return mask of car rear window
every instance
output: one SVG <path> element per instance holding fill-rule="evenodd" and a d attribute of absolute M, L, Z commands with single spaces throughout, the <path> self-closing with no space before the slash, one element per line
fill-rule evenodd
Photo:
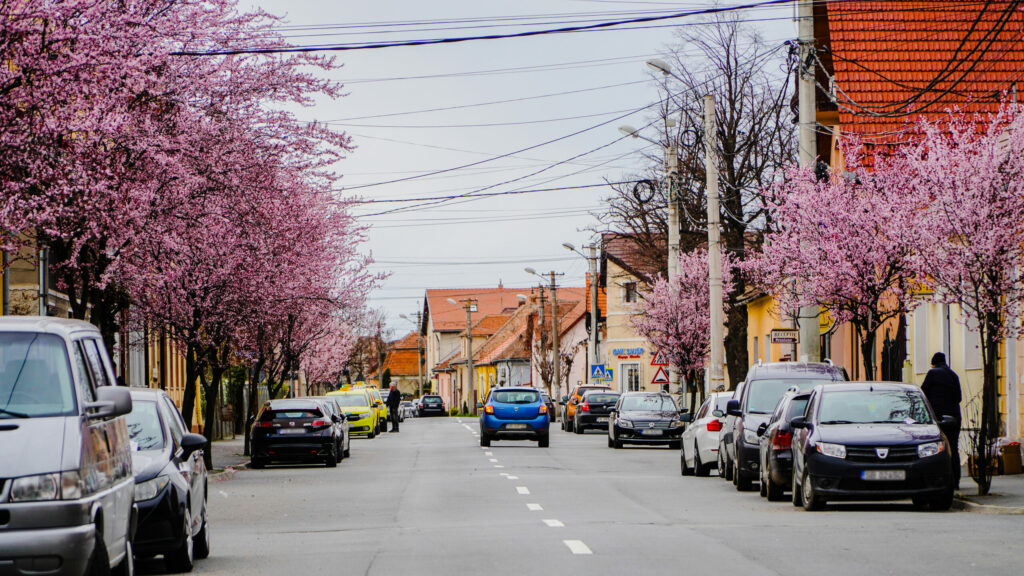
<path fill-rule="evenodd" d="M 617 401 L 619 396 L 618 394 L 594 394 L 593 393 L 585 395 L 585 401 L 595 403 L 613 403 Z"/>
<path fill-rule="evenodd" d="M 367 397 L 363 394 L 345 394 L 333 396 L 333 397 L 338 405 L 344 407 L 367 407 L 369 404 Z"/>
<path fill-rule="evenodd" d="M 772 414 L 777 406 L 779 401 L 789 388 L 794 387 L 801 391 L 809 390 L 818 384 L 835 382 L 831 380 L 824 380 L 801 378 L 787 378 L 783 379 L 770 379 L 754 380 L 750 382 L 747 394 L 747 403 L 746 412 L 751 413 Z"/>
<path fill-rule="evenodd" d="M 295 409 L 289 409 L 285 410 L 267 410 L 260 419 L 264 421 L 287 419 L 318 418 L 323 416 L 322 412 L 318 409 L 309 409 L 305 410 Z"/>
<path fill-rule="evenodd" d="M 715 406 L 713 410 L 717 410 L 724 413 L 727 409 L 727 405 L 729 400 L 733 399 L 733 396 L 730 394 L 726 394 L 718 397 L 715 401 Z"/>
<path fill-rule="evenodd" d="M 538 402 L 540 397 L 539 393 L 535 391 L 513 390 L 498 390 L 493 393 L 493 401 L 508 404 L 528 404 Z"/>
<path fill-rule="evenodd" d="M 426 397 L 423 399 L 423 403 L 428 404 L 440 404 L 442 400 L 438 397 Z"/>

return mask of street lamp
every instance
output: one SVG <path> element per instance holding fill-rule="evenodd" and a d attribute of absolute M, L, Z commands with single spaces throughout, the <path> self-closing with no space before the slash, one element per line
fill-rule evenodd
<path fill-rule="evenodd" d="M 552 397 L 560 397 L 561 393 L 560 362 L 560 350 L 557 307 L 557 293 L 556 276 L 563 276 L 564 274 L 551 271 L 547 275 L 550 283 L 549 288 L 551 293 L 552 327 L 552 347 L 554 382 L 553 381 L 554 389 L 549 391 Z M 544 279 L 544 275 L 539 273 L 531 267 L 527 267 L 523 269 L 529 274 L 537 276 Z"/>
<path fill-rule="evenodd" d="M 588 249 L 589 256 L 582 253 L 571 243 L 565 242 L 562 246 L 584 258 L 588 261 L 590 272 L 590 328 L 588 336 L 588 360 L 587 381 L 593 372 L 592 365 L 599 364 L 597 351 L 598 309 L 597 264 L 598 266 L 597 246 L 593 244 L 584 247 Z"/>
<path fill-rule="evenodd" d="M 422 362 L 422 337 L 420 332 L 421 316 L 421 312 L 415 312 L 416 318 L 415 320 L 401 313 L 399 317 L 413 323 L 416 327 L 417 339 L 417 368 L 418 374 L 417 389 L 421 398 L 423 395 Z"/>

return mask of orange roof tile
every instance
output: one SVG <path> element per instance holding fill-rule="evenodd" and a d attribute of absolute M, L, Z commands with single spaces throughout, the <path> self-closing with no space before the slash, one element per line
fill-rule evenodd
<path fill-rule="evenodd" d="M 417 364 L 422 355 L 417 353 L 415 349 L 398 349 L 388 352 L 383 365 L 385 370 L 390 369 L 392 376 L 415 376 L 419 374 Z"/>
<path fill-rule="evenodd" d="M 666 263 L 662 262 L 660 255 L 646 253 L 641 246 L 631 235 L 623 233 L 603 233 L 602 238 L 602 271 L 605 265 L 604 260 L 611 260 L 627 271 L 644 281 L 649 281 L 656 277 Z"/>
<path fill-rule="evenodd" d="M 394 350 L 400 350 L 412 349 L 414 350 L 420 347 L 420 339 L 421 337 L 419 333 L 414 331 L 404 336 L 400 339 L 392 343 L 391 348 Z"/>
<path fill-rule="evenodd" d="M 603 316 L 607 310 L 607 291 L 605 286 L 599 284 L 597 292 L 597 312 L 598 316 Z M 589 273 L 586 273 L 586 285 L 585 289 L 586 293 L 586 300 L 585 300 L 588 312 L 591 308 L 590 299 L 591 301 L 591 277 Z"/>
<path fill-rule="evenodd" d="M 456 301 L 471 298 L 477 300 L 477 312 L 472 313 L 474 318 L 481 318 L 481 315 L 499 314 L 507 308 L 514 308 L 519 303 L 516 294 L 529 293 L 529 288 L 499 288 L 489 289 L 427 289 L 426 294 L 426 302 L 427 312 L 432 320 L 434 330 L 441 332 L 455 332 L 464 331 L 466 326 L 465 311 L 462 304 L 452 304 L 446 301 L 450 298 Z"/>
<path fill-rule="evenodd" d="M 827 3 L 827 28 L 818 28 L 818 44 L 825 47 L 823 61 L 831 60 L 840 121 L 844 133 L 860 135 L 866 142 L 900 142 L 912 122 L 922 116 L 936 119 L 955 106 L 968 113 L 988 113 L 997 111 L 1002 96 L 1024 76 L 1024 12 L 1016 8 L 1007 13 L 1008 21 L 1000 32 L 997 21 L 1012 4 L 1006 0 L 997 0 L 989 4 L 959 0 L 919 1 L 866 0 Z M 905 106 L 895 106 L 923 91 L 923 96 Z"/>
<path fill-rule="evenodd" d="M 511 314 L 491 314 L 482 318 L 473 325 L 472 332 L 474 338 L 480 336 L 489 336 L 493 334 L 511 318 Z M 460 334 L 465 335 L 465 329 Z"/>

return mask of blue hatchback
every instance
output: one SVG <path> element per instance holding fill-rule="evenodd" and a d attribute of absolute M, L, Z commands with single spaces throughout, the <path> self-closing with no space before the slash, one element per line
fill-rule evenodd
<path fill-rule="evenodd" d="M 522 387 L 514 388 L 496 388 L 491 391 L 485 403 L 481 405 L 480 420 L 480 445 L 487 447 L 494 439 L 537 440 L 539 447 L 549 447 L 549 412 L 538 389 Z"/>

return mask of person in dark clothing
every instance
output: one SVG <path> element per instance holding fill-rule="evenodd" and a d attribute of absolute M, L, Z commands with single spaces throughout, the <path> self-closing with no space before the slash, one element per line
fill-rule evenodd
<path fill-rule="evenodd" d="M 396 388 L 395 384 L 391 384 L 389 393 L 386 400 L 391 428 L 390 432 L 399 432 L 399 412 L 402 398 L 400 393 Z"/>
<path fill-rule="evenodd" d="M 928 372 L 921 386 L 922 391 L 929 401 L 938 417 L 947 416 L 952 416 L 956 422 L 942 428 L 950 444 L 950 450 L 953 472 L 953 488 L 958 490 L 960 478 L 959 437 L 961 425 L 961 416 L 960 405 L 962 398 L 960 383 L 958 377 L 947 365 L 944 353 L 938 352 L 933 355 L 931 362 L 932 367 Z"/>

